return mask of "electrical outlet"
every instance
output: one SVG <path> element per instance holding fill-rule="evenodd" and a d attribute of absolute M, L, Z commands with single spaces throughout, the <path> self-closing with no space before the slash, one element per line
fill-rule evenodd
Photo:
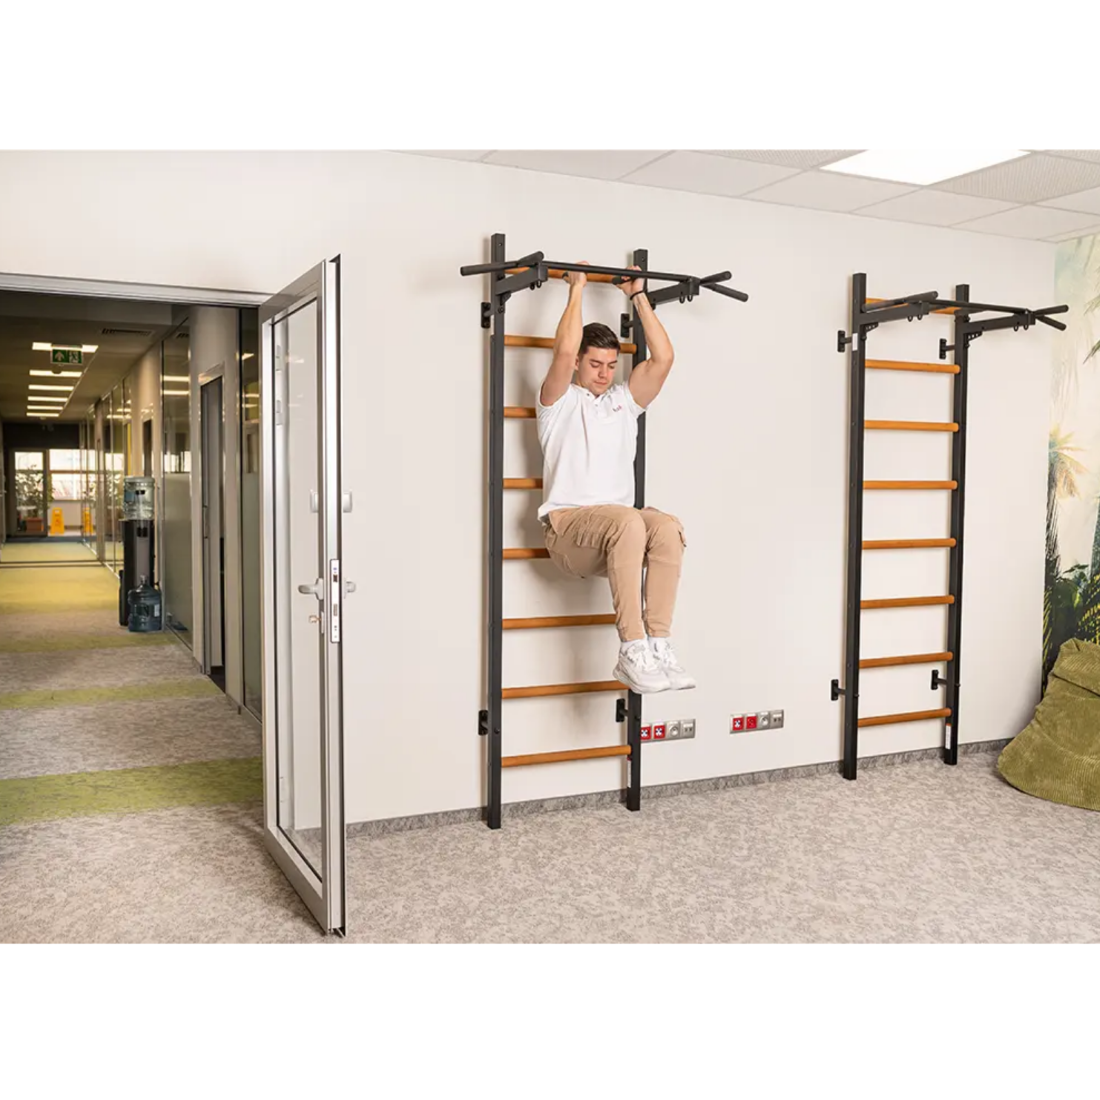
<path fill-rule="evenodd" d="M 745 725 L 744 727 L 746 731 L 751 731 L 757 729 L 757 716 L 754 714 L 745 715 Z"/>
<path fill-rule="evenodd" d="M 666 739 L 666 727 L 665 723 L 654 723 L 652 729 L 652 738 L 654 741 Z"/>
<path fill-rule="evenodd" d="M 695 719 L 681 720 L 681 739 L 695 738 Z"/>
<path fill-rule="evenodd" d="M 681 722 L 678 720 L 672 720 L 667 723 L 667 739 L 679 739 L 681 736 Z"/>
<path fill-rule="evenodd" d="M 730 733 L 738 733 L 744 731 L 745 727 L 745 719 L 743 715 L 731 715 Z"/>
<path fill-rule="evenodd" d="M 644 742 L 652 740 L 652 733 L 650 725 L 644 725 L 640 727 L 640 740 Z"/>
<path fill-rule="evenodd" d="M 756 715 L 758 729 L 765 729 L 770 728 L 770 712 L 761 712 Z"/>
<path fill-rule="evenodd" d="M 784 728 L 784 710 L 776 710 L 770 712 L 770 727 L 773 729 Z"/>

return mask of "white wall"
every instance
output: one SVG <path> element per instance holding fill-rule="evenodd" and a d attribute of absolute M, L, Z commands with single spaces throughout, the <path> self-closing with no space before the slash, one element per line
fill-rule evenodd
<path fill-rule="evenodd" d="M 143 428 L 145 420 L 151 416 L 153 423 L 152 474 L 158 486 L 161 482 L 162 449 L 160 444 L 162 440 L 161 378 L 161 350 L 159 341 L 135 366 L 130 375 L 132 398 L 131 460 L 130 467 L 133 476 L 140 476 L 144 469 L 144 447 Z"/>
<path fill-rule="evenodd" d="M 649 248 L 651 267 L 704 273 L 729 267 L 752 300 L 745 306 L 715 296 L 659 310 L 676 346 L 678 365 L 649 418 L 648 499 L 684 519 L 689 546 L 675 629 L 683 661 L 701 682 L 696 692 L 647 700 L 645 718 L 696 717 L 696 741 L 646 748 L 645 783 L 660 783 L 840 758 L 840 707 L 828 700 L 828 683 L 843 672 L 847 360 L 835 351 L 836 330 L 847 323 L 849 274 L 867 270 L 871 294 L 887 297 L 969 281 L 975 299 L 1047 305 L 1053 283 L 1053 246 L 990 236 L 399 154 L 2 154 L 0 158 L 0 228 L 6 270 L 274 292 L 324 257 L 341 253 L 345 480 L 357 503 L 346 520 L 345 575 L 360 587 L 346 604 L 345 639 L 348 811 L 351 821 L 443 810 L 483 803 L 483 743 L 475 734 L 482 701 L 485 337 L 477 322 L 484 282 L 458 277 L 459 265 L 485 259 L 491 232 L 508 232 L 510 256 L 541 249 L 551 258 L 622 264 L 636 246 Z M 1045 331 L 986 335 L 972 347 L 962 741 L 1009 737 L 1025 724 L 1038 695 L 1049 351 Z M 505 642 L 505 684 L 609 678 L 616 648 L 612 630 L 513 633 Z M 505 752 L 617 741 L 610 696 L 505 703 Z M 506 565 L 505 615 L 609 609 L 603 587 L 561 581 L 545 562 Z M 868 417 L 947 420 L 950 383 L 941 377 L 877 373 L 869 377 Z M 618 762 L 516 769 L 505 776 L 505 801 L 616 787 L 624 774 Z M 922 595 L 945 591 L 945 555 L 915 553 L 868 557 L 864 595 Z M 918 652 L 943 646 L 942 609 L 868 614 L 864 655 Z M 947 439 L 870 437 L 867 476 L 947 477 Z M 906 493 L 903 500 L 868 500 L 866 537 L 946 534 L 946 500 Z M 863 713 L 939 706 L 924 666 L 864 674 Z M 875 356 L 931 359 L 950 322 L 933 318 L 872 333 Z M 558 283 L 512 299 L 508 331 L 551 336 L 566 294 Z M 862 732 L 862 754 L 937 745 L 941 726 L 930 722 Z M 546 352 L 509 352 L 507 402 L 531 405 Z M 507 424 L 507 475 L 538 474 L 540 461 L 530 422 Z M 785 708 L 786 730 L 732 738 L 726 731 L 731 712 Z M 534 494 L 511 493 L 505 544 L 535 545 Z M 622 299 L 604 285 L 591 290 L 586 318 L 616 323 Z"/>

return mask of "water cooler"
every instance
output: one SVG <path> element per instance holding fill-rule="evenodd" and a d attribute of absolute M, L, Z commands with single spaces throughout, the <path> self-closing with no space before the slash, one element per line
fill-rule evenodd
<path fill-rule="evenodd" d="M 154 586 L 154 482 L 152 478 L 133 476 L 124 479 L 123 512 L 121 523 L 123 547 L 123 566 L 120 574 L 119 613 L 120 625 L 131 626 L 131 593 L 141 590 L 144 604 L 150 600 L 149 592 L 155 592 L 158 605 L 160 593 Z M 153 615 L 142 615 L 142 629 L 150 629 L 145 623 L 152 621 Z M 159 627 L 159 608 L 155 617 Z"/>

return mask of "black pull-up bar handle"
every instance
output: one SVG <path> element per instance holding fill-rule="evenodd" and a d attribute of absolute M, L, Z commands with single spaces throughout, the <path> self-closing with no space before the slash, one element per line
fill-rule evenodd
<path fill-rule="evenodd" d="M 1049 326 L 1061 331 L 1065 331 L 1067 327 L 1064 323 L 1050 319 L 1043 313 L 1034 314 L 1036 320 Z"/>
<path fill-rule="evenodd" d="M 1031 311 L 1035 317 L 1044 317 L 1053 314 L 1065 313 L 1069 311 L 1069 307 L 1066 303 L 1058 306 L 1048 307 L 1038 310 Z"/>
<path fill-rule="evenodd" d="M 700 285 L 704 286 L 729 280 L 732 276 L 731 272 L 726 271 L 707 276 L 699 280 Z"/>
<path fill-rule="evenodd" d="M 459 273 L 464 276 L 499 272 L 518 267 L 528 267 L 537 265 L 543 261 L 544 255 L 541 251 L 531 254 L 516 261 L 508 261 L 462 266 Z"/>
<path fill-rule="evenodd" d="M 719 294 L 730 297 L 742 302 L 746 302 L 750 299 L 747 293 L 731 288 L 720 285 L 703 282 L 701 285 L 706 289 Z"/>

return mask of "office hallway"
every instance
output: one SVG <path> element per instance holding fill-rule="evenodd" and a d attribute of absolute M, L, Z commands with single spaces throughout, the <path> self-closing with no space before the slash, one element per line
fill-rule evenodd
<path fill-rule="evenodd" d="M 0 552 L 0 827 L 91 815 L 133 813 L 175 806 L 257 802 L 261 797 L 259 733 L 196 666 L 189 652 L 169 634 L 132 634 L 117 623 L 117 580 L 78 544 L 7 543 Z"/>

